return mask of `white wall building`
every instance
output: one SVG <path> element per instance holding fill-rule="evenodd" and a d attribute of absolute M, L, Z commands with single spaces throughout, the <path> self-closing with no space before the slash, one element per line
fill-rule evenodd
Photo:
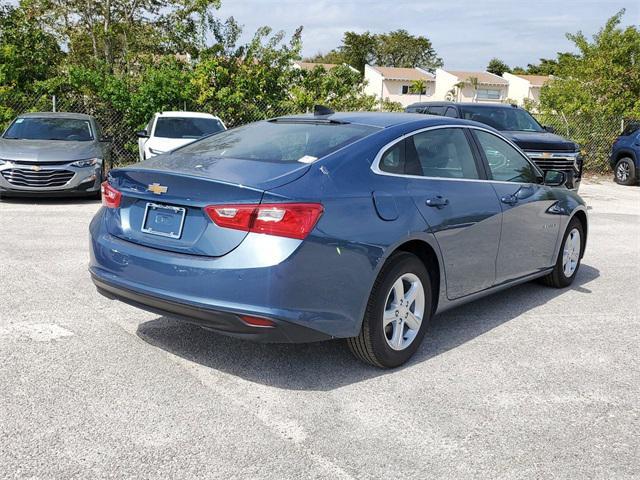
<path fill-rule="evenodd" d="M 508 73 L 504 73 L 503 78 L 508 81 L 508 98 L 513 101 L 517 102 L 519 105 L 523 105 L 525 99 L 529 99 L 539 103 L 541 87 L 553 78 L 552 76 L 534 75 L 517 75 Z"/>
<path fill-rule="evenodd" d="M 490 102 L 499 103 L 507 99 L 509 82 L 505 79 L 497 75 L 488 72 L 474 71 L 456 71 L 450 70 L 436 69 L 436 88 L 434 100 L 447 100 L 461 102 Z M 475 86 L 473 78 L 477 80 L 477 84 Z"/>
<path fill-rule="evenodd" d="M 406 68 L 384 67 L 366 65 L 364 75 L 366 83 L 365 92 L 370 95 L 374 95 L 378 98 L 401 103 L 405 107 L 416 102 L 433 100 L 433 95 L 435 91 L 435 77 L 427 71 L 419 68 Z M 425 82 L 426 86 L 422 93 L 413 93 L 412 87 L 415 80 L 421 80 Z"/>

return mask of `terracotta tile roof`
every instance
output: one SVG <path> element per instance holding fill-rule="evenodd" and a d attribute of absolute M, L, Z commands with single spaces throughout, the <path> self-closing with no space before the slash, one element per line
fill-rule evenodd
<path fill-rule="evenodd" d="M 380 73 L 385 79 L 392 80 L 404 80 L 408 81 L 421 80 L 433 81 L 435 76 L 416 68 L 404 68 L 388 67 L 372 66 L 372 68 Z"/>
<path fill-rule="evenodd" d="M 480 84 L 503 85 L 508 85 L 508 81 L 501 77 L 488 72 L 484 72 L 464 71 L 457 71 L 447 70 L 445 71 L 453 75 L 454 75 L 460 79 L 460 81 L 468 81 L 472 77 L 477 77 Z"/>
<path fill-rule="evenodd" d="M 538 75 L 515 75 L 518 77 L 526 80 L 530 82 L 531 86 L 536 87 L 541 87 L 553 78 L 552 76 Z"/>

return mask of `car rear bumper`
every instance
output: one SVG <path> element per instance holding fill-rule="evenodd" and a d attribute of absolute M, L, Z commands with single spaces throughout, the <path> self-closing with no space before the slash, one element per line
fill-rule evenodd
<path fill-rule="evenodd" d="M 106 209 L 102 208 L 90 224 L 90 271 L 95 280 L 104 284 L 165 302 L 158 310 L 171 313 L 173 304 L 181 305 L 180 317 L 208 322 L 209 327 L 225 333 L 233 333 L 235 327 L 224 329 L 217 327 L 213 317 L 218 317 L 220 312 L 234 316 L 234 320 L 243 315 L 267 318 L 278 324 L 275 329 L 299 332 L 301 326 L 307 334 L 287 333 L 284 337 L 274 332 L 255 331 L 254 339 L 268 341 L 279 336 L 280 341 L 308 341 L 330 338 L 343 338 L 357 336 L 375 274 L 375 265 L 370 260 L 373 253 L 359 246 L 341 242 L 333 243 L 309 237 L 303 241 L 251 233 L 231 252 L 219 257 L 179 253 L 143 245 L 111 235 L 106 228 Z M 130 299 L 146 310 L 153 310 L 153 304 L 139 299 Z M 208 314 L 202 319 L 186 306 Z M 114 294 L 117 298 L 127 299 L 125 294 Z M 238 334 L 247 333 L 242 324 Z"/>
<path fill-rule="evenodd" d="M 271 327 L 255 326 L 247 324 L 239 313 L 210 309 L 164 299 L 125 288 L 106 282 L 92 272 L 92 279 L 99 293 L 110 299 L 116 299 L 133 306 L 162 315 L 183 320 L 222 334 L 239 338 L 268 343 L 304 343 L 331 339 L 330 336 L 312 329 L 274 318 L 268 318 L 275 325 Z"/>

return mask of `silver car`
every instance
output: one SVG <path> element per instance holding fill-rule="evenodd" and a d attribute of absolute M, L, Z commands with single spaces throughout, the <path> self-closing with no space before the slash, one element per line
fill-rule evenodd
<path fill-rule="evenodd" d="M 26 113 L 16 118 L 5 131 L 0 140 L 0 196 L 13 195 L 83 195 L 98 196 L 110 153 L 110 140 L 104 137 L 97 122 L 92 116 L 74 113 Z"/>

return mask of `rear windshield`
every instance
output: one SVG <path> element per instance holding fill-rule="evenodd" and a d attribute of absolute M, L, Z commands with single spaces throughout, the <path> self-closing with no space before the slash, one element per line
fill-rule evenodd
<path fill-rule="evenodd" d="M 202 140 L 180 149 L 183 153 L 206 154 L 216 157 L 258 160 L 270 162 L 294 162 L 309 163 L 374 132 L 380 128 L 364 125 L 303 122 L 270 122 L 266 121 L 251 124 L 230 130 Z"/>
<path fill-rule="evenodd" d="M 545 131 L 540 125 L 527 111 L 517 108 L 509 108 L 499 107 L 495 108 L 483 106 L 484 107 L 466 106 L 461 109 L 462 118 L 483 123 L 501 131 L 520 131 L 541 132 Z"/>
<path fill-rule="evenodd" d="M 17 118 L 10 126 L 4 134 L 4 138 L 10 139 L 41 140 L 80 141 L 90 141 L 94 139 L 89 121 L 80 119 L 24 117 L 25 118 Z"/>
<path fill-rule="evenodd" d="M 193 139 L 198 138 L 224 130 L 224 126 L 219 120 L 210 118 L 167 117 L 159 117 L 156 123 L 154 135 L 156 137 L 182 139 Z"/>

